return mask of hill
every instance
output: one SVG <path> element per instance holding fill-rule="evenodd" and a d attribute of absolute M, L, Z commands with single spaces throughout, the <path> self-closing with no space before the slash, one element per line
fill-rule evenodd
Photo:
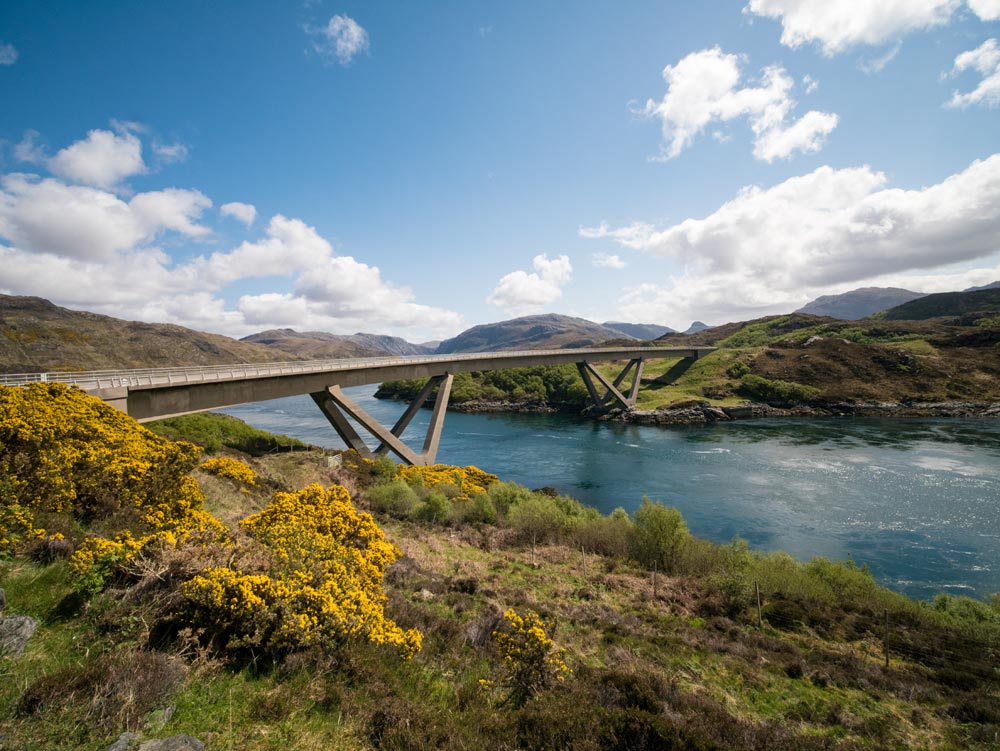
<path fill-rule="evenodd" d="M 386 355 L 418 355 L 432 353 L 433 349 L 411 343 L 398 337 L 359 333 L 352 335 L 339 335 L 323 332 L 300 332 L 286 328 L 269 330 L 244 337 L 241 341 L 263 345 L 288 354 L 295 358 L 312 359 L 331 359 L 357 357 L 368 357 Z"/>
<path fill-rule="evenodd" d="M 523 317 L 505 321 L 472 327 L 455 337 L 442 342 L 437 351 L 441 354 L 498 350 L 539 349 L 555 349 L 593 346 L 607 341 L 623 339 L 622 332 L 584 319 L 555 314 L 547 314 Z"/>
<path fill-rule="evenodd" d="M 604 322 L 603 326 L 614 330 L 631 337 L 641 340 L 649 341 L 654 340 L 666 334 L 675 332 L 675 330 L 669 327 L 655 324 L 641 324 L 618 322 Z"/>
<path fill-rule="evenodd" d="M 682 333 L 687 334 L 694 334 L 705 330 L 710 328 L 708 325 L 700 321 L 695 321 Z"/>
<path fill-rule="evenodd" d="M 823 295 L 794 312 L 849 320 L 859 320 L 880 311 L 897 306 L 924 296 L 924 294 L 900 288 L 866 287 L 835 295 Z"/>
<path fill-rule="evenodd" d="M 934 318 L 954 317 L 959 324 L 974 324 L 978 319 L 994 317 L 1000 314 L 1000 289 L 990 287 L 972 291 L 939 293 L 926 296 L 884 311 L 878 317 L 883 320 L 924 320 Z"/>
<path fill-rule="evenodd" d="M 201 332 L 175 325 L 124 321 L 113 317 L 62 308 L 42 298 L 0 295 L 0 372 L 12 373 L 196 365 L 214 365 L 250 362 L 270 362 L 288 359 L 288 355 L 256 344 L 241 342 L 225 336 Z"/>

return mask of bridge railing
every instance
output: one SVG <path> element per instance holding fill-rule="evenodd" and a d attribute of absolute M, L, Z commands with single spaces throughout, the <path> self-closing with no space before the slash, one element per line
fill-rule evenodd
<path fill-rule="evenodd" d="M 219 366 L 204 366 L 38 373 L 0 375 L 0 385 L 11 386 L 40 382 L 57 382 L 78 385 L 86 389 L 153 386 L 235 380 L 245 378 L 266 377 L 427 363 L 436 363 L 478 359 L 483 360 L 575 354 L 597 359 L 604 355 L 619 353 L 641 353 L 656 357 L 657 352 L 689 351 L 696 348 L 603 348 L 505 351 L 499 352 L 357 358 L 227 365 Z"/>

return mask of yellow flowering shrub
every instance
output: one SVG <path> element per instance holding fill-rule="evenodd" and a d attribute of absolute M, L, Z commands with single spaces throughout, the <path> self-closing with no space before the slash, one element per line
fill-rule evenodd
<path fill-rule="evenodd" d="M 509 608 L 504 614 L 504 625 L 493 634 L 503 661 L 503 682 L 510 691 L 506 701 L 520 707 L 539 690 L 550 684 L 552 680 L 563 681 L 573 673 L 564 660 L 565 650 L 556 646 L 546 633 L 544 622 L 536 611 L 526 608 L 522 615 Z"/>
<path fill-rule="evenodd" d="M 201 464 L 199 468 L 206 472 L 250 486 L 255 485 L 257 476 L 255 470 L 245 463 L 232 457 L 215 457 L 207 460 Z"/>
<path fill-rule="evenodd" d="M 248 534 L 238 545 L 264 548 L 255 555 L 244 548 L 242 560 L 264 561 L 261 570 L 245 571 L 227 567 L 210 568 L 183 585 L 182 592 L 194 609 L 197 622 L 209 624 L 225 649 L 262 648 L 275 654 L 313 645 L 332 646 L 357 638 L 394 647 L 404 658 L 410 658 L 421 648 L 422 636 L 415 628 L 405 631 L 383 614 L 387 599 L 383 587 L 384 570 L 401 555 L 397 547 L 390 543 L 368 513 L 357 512 L 346 489 L 337 485 L 326 489 L 315 483 L 295 493 L 277 493 L 267 508 L 239 523 Z"/>
<path fill-rule="evenodd" d="M 488 486 L 498 481 L 498 477 L 473 466 L 461 467 L 442 464 L 436 464 L 429 466 L 400 466 L 397 471 L 397 476 L 411 483 L 418 482 L 427 487 L 432 488 L 442 484 L 451 484 L 460 489 L 460 494 L 454 497 L 453 501 L 468 501 L 473 495 L 485 493 Z"/>
<path fill-rule="evenodd" d="M 200 448 L 190 443 L 168 441 L 150 432 L 125 414 L 74 387 L 56 383 L 39 383 L 24 387 L 0 387 L 0 552 L 10 553 L 26 541 L 44 536 L 45 530 L 38 520 L 63 516 L 72 519 L 73 527 L 101 529 L 101 537 L 89 537 L 79 544 L 73 560 L 75 574 L 88 580 L 86 588 L 99 588 L 105 576 L 129 561 L 138 551 L 152 542 L 174 544 L 195 532 L 207 533 L 212 540 L 224 537 L 224 527 L 203 509 L 204 498 L 196 482 L 188 473 L 197 465 Z"/>

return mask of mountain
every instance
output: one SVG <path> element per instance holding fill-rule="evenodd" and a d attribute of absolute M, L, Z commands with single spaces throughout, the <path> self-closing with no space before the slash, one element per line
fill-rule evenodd
<path fill-rule="evenodd" d="M 962 291 L 966 292 L 972 292 L 985 290 L 990 289 L 995 289 L 1000 288 L 1000 281 L 995 281 L 991 283 L 986 285 L 975 287 L 971 287 Z"/>
<path fill-rule="evenodd" d="M 836 295 L 823 295 L 794 312 L 829 317 L 845 320 L 859 320 L 880 311 L 895 307 L 924 296 L 924 294 L 900 288 L 865 287 Z"/>
<path fill-rule="evenodd" d="M 1000 288 L 990 287 L 973 291 L 940 293 L 925 296 L 882 312 L 877 318 L 884 320 L 923 320 L 932 318 L 957 317 L 960 323 L 966 325 L 974 323 L 975 319 L 997 316 L 1000 312 Z"/>
<path fill-rule="evenodd" d="M 586 347 L 622 338 L 622 332 L 584 319 L 555 314 L 546 314 L 523 317 L 505 321 L 472 327 L 455 337 L 442 342 L 437 351 L 441 354 L 457 352 L 475 352 L 495 350 L 548 349 Z"/>
<path fill-rule="evenodd" d="M 283 328 L 264 331 L 244 337 L 241 341 L 264 345 L 297 358 L 312 359 L 329 359 L 394 355 L 418 355 L 431 353 L 433 350 L 420 345 L 416 345 L 398 337 L 359 333 L 352 335 L 337 335 L 325 332 L 298 332 L 292 329 Z"/>
<path fill-rule="evenodd" d="M 655 324 L 641 324 L 618 322 L 606 322 L 600 325 L 614 330 L 631 337 L 641 340 L 650 341 L 669 333 L 673 333 L 675 330 L 669 327 Z"/>
<path fill-rule="evenodd" d="M 288 359 L 287 355 L 255 344 L 242 342 L 220 335 L 201 332 L 175 325 L 132 322 L 93 313 L 64 309 L 42 298 L 0 295 L 0 372 L 10 373 L 203 365 L 216 365 L 251 362 L 269 362 Z"/>
<path fill-rule="evenodd" d="M 706 324 L 700 321 L 695 321 L 682 333 L 689 335 L 695 334 L 708 329 L 711 328 Z"/>

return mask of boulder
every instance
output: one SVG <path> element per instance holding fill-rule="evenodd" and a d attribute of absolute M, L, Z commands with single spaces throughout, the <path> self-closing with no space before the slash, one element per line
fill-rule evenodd
<path fill-rule="evenodd" d="M 20 655 L 36 629 L 39 621 L 27 616 L 10 616 L 0 618 L 0 655 Z"/>
<path fill-rule="evenodd" d="M 106 751 L 127 751 L 131 743 L 137 736 L 133 733 L 127 731 L 122 733 L 116 741 L 108 747 Z"/>

